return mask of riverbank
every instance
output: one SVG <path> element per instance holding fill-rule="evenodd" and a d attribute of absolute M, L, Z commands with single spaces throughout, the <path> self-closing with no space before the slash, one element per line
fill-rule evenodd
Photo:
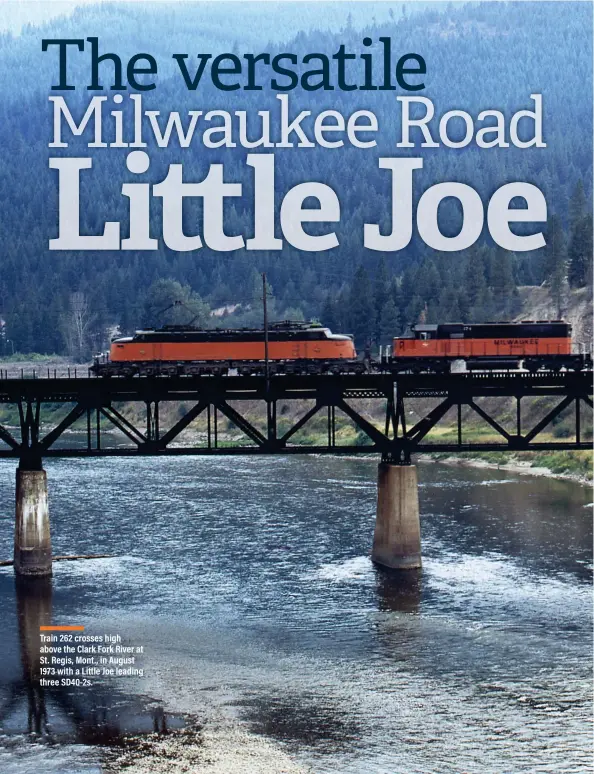
<path fill-rule="evenodd" d="M 567 464 L 568 468 L 555 470 L 544 465 L 534 465 L 530 459 L 521 459 L 516 456 L 512 456 L 505 462 L 489 459 L 489 453 L 485 453 L 486 459 L 474 456 L 443 454 L 428 455 L 427 457 L 418 457 L 419 462 L 438 462 L 446 465 L 501 470 L 519 474 L 567 480 L 586 486 L 592 486 L 593 482 L 592 467 L 592 452 L 581 453 L 577 452 L 558 452 L 555 456 L 560 456 L 584 454 L 590 457 L 589 467 L 590 474 L 570 470 L 571 462 Z M 543 457 L 552 456 L 544 452 L 534 452 L 530 455 L 539 455 Z M 498 456 L 504 457 L 506 453 L 494 453 Z"/>
<path fill-rule="evenodd" d="M 583 485 L 593 485 L 592 451 L 506 451 L 496 452 L 432 453 L 417 458 L 435 460 L 450 465 L 497 469 L 516 473 L 570 480 Z M 324 446 L 327 442 L 327 418 L 320 412 L 291 438 L 291 444 L 310 446 Z M 341 447 L 371 445 L 371 439 L 348 418 L 337 416 L 335 442 Z M 311 407 L 307 401 L 280 404 L 277 429 L 279 437 L 288 431 Z M 183 437 L 172 442 L 170 446 L 207 445 L 207 418 L 203 415 L 192 422 L 183 432 Z M 501 442 L 501 438 L 488 427 L 482 426 L 471 412 L 466 418 L 464 442 L 471 443 Z M 246 435 L 227 417 L 219 418 L 218 443 L 223 446 L 252 444 Z M 176 402 L 164 404 L 161 411 L 161 423 L 163 428 L 171 427 L 190 409 L 190 405 Z M 61 422 L 70 407 L 59 404 L 45 405 L 42 431 L 47 432 Z M 571 417 L 565 416 L 561 422 L 539 436 L 541 441 L 561 442 L 571 436 Z M 137 427 L 143 427 L 146 420 L 144 404 L 126 403 L 117 406 L 125 417 Z M 456 445 L 458 429 L 450 422 L 433 428 L 430 440 Z M 17 407 L 9 404 L 0 407 L 0 423 L 8 430 L 18 435 L 19 421 Z M 364 418 L 383 432 L 383 421 L 378 418 L 376 405 L 370 400 L 356 401 L 356 407 Z M 257 403 L 248 402 L 241 406 L 242 415 L 256 427 L 262 428 L 261 406 Z M 106 421 L 101 431 L 118 439 L 118 445 L 130 443 L 117 428 Z M 86 418 L 82 418 L 65 431 L 64 435 L 85 435 Z M 582 439 L 591 438 L 592 430 L 589 417 L 582 418 Z M 542 411 L 541 405 L 533 418 L 533 425 Z M 497 419 L 505 426 L 505 412 Z M 411 422 L 418 421 L 421 415 L 410 417 Z"/>
<path fill-rule="evenodd" d="M 416 462 L 439 462 L 447 465 L 502 470 L 519 474 L 567 480 L 586 486 L 592 486 L 594 482 L 593 455 L 592 451 L 523 452 L 512 454 L 502 451 L 498 452 L 462 453 L 432 453 L 416 456 Z M 335 439 L 343 446 L 354 446 L 365 440 L 358 432 L 342 427 Z M 206 443 L 207 433 L 190 428 L 184 435 L 184 444 L 171 443 L 172 447 L 194 444 Z M 241 443 L 246 439 L 242 433 L 220 432 L 219 441 L 220 446 Z M 306 438 L 307 445 L 323 445 L 326 441 L 326 435 L 314 433 Z M 123 439 L 123 434 L 115 428 L 103 429 L 104 434 Z M 64 435 L 69 436 L 83 435 L 81 428 L 64 430 Z M 18 433 L 19 429 L 17 425 L 5 424 L 7 430 Z"/>
<path fill-rule="evenodd" d="M 593 482 L 593 456 L 591 451 L 578 451 L 534 452 L 530 451 L 513 453 L 501 452 L 484 452 L 479 454 L 465 453 L 456 454 L 446 453 L 434 453 L 423 459 L 435 461 L 449 465 L 456 465 L 468 467 L 503 470 L 523 475 L 539 476 L 573 481 L 582 485 L 591 486 Z"/>
<path fill-rule="evenodd" d="M 238 722 L 233 723 L 228 719 L 210 716 L 203 726 L 190 725 L 187 729 L 171 732 L 165 735 L 153 734 L 140 738 L 132 738 L 123 740 L 123 750 L 119 750 L 104 766 L 104 774 L 190 774 L 269 774 L 313 774 L 312 770 L 293 761 L 278 744 L 267 738 L 247 732 Z"/>

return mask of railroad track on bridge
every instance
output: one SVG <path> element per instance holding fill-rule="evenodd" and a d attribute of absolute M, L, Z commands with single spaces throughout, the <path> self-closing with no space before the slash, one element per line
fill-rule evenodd
<path fill-rule="evenodd" d="M 585 432 L 592 407 L 592 372 L 487 372 L 436 374 L 403 374 L 375 373 L 328 375 L 228 376 L 127 377 L 91 378 L 73 373 L 69 376 L 32 377 L 24 374 L 0 379 L 0 404 L 15 406 L 18 411 L 18 428 L 0 426 L 0 457 L 17 457 L 34 465 L 44 457 L 82 457 L 142 455 L 227 454 L 380 453 L 385 460 L 407 464 L 412 454 L 434 452 L 591 449 L 591 436 Z M 495 438 L 471 443 L 464 440 L 464 406 L 490 427 Z M 489 398 L 510 398 L 516 401 L 515 422 L 507 428 L 480 402 Z M 324 443 L 298 443 L 295 437 L 315 416 L 326 415 L 327 433 Z M 337 443 L 337 417 L 343 413 L 358 429 L 363 442 L 354 446 Z M 457 436 L 444 442 L 429 441 L 428 436 L 452 409 L 456 414 Z M 279 404 L 299 401 L 311 404 L 290 426 L 278 420 Z M 569 411 L 574 412 L 572 437 L 552 440 L 549 432 L 554 421 Z M 189 408 L 172 425 L 165 427 L 161 420 L 161 405 L 178 401 Z M 538 421 L 526 428 L 523 408 L 529 400 L 549 398 Z M 205 419 L 205 432 L 199 441 L 180 445 L 180 434 L 199 417 Z M 383 427 L 376 427 L 356 401 L 382 402 Z M 235 426 L 243 435 L 241 442 L 221 441 L 221 419 Z M 132 422 L 121 410 L 122 404 L 142 404 L 145 422 Z M 242 406 L 260 404 L 264 423 L 256 423 L 247 417 Z M 86 436 L 86 443 L 69 445 L 66 433 L 76 427 Z M 56 403 L 67 407 L 67 413 L 52 426 Z M 114 428 L 128 441 L 128 447 L 113 441 Z M 427 409 L 427 399 L 438 401 Z M 418 418 L 413 424 L 407 421 L 411 415 Z"/>

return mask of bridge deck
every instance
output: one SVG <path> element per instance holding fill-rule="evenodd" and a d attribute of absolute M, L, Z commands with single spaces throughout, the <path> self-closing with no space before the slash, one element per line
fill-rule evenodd
<path fill-rule="evenodd" d="M 412 453 L 451 452 L 583 449 L 591 448 L 590 416 L 592 387 L 592 372 L 485 372 L 441 374 L 396 374 L 380 373 L 321 375 L 233 376 L 120 377 L 91 378 L 71 372 L 71 376 L 9 375 L 0 378 L 0 403 L 18 409 L 18 428 L 0 426 L 0 456 L 36 460 L 46 456 L 101 456 L 211 454 L 381 453 L 385 458 L 406 462 Z M 295 436 L 315 415 L 326 414 L 327 441 L 315 445 L 296 443 Z M 506 397 L 517 401 L 513 428 L 505 427 L 481 400 Z M 337 418 L 342 413 L 360 430 L 362 443 L 354 446 L 337 443 Z M 455 439 L 430 441 L 428 435 L 452 408 L 457 413 Z M 311 404 L 291 426 L 277 420 L 277 404 L 300 400 Z M 489 426 L 492 437 L 472 443 L 464 441 L 466 418 L 473 414 Z M 192 406 L 171 426 L 164 428 L 159 416 L 159 404 L 176 401 Z M 573 437 L 558 439 L 550 434 L 553 422 L 573 409 Z M 179 434 L 200 416 L 206 422 L 203 439 L 181 446 Z M 120 404 L 139 403 L 146 407 L 146 421 L 141 428 L 122 413 Z M 522 426 L 523 407 L 531 399 L 541 403 L 542 417 L 528 429 Z M 357 404 L 362 399 L 381 402 L 383 425 L 381 430 Z M 244 440 L 231 443 L 221 440 L 220 416 L 243 433 Z M 240 412 L 242 402 L 261 403 L 263 422 L 257 424 Z M 86 436 L 86 443 L 71 444 L 64 432 L 79 428 Z M 413 426 L 406 426 L 412 414 L 417 418 Z M 119 430 L 119 440 L 105 430 Z M 121 435 L 126 437 L 129 446 L 121 446 Z M 56 404 L 65 404 L 61 412 L 55 412 Z M 61 418 L 57 423 L 50 418 L 58 413 Z"/>

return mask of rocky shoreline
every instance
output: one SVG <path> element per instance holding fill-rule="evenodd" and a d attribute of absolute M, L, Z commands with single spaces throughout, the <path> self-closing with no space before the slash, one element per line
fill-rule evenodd
<path fill-rule="evenodd" d="M 104 766 L 105 774 L 196 774 L 279 774 L 313 774 L 311 769 L 295 762 L 279 745 L 264 737 L 244 730 L 240 722 L 234 722 L 217 714 L 209 713 L 210 717 L 203 725 L 192 721 L 186 729 L 165 734 L 153 734 L 140 738 L 133 737 L 124 740 L 123 746 L 112 753 Z"/>
<path fill-rule="evenodd" d="M 436 462 L 448 465 L 456 466 L 502 470 L 524 475 L 528 475 L 573 481 L 574 482 L 586 486 L 593 486 L 593 478 L 569 472 L 565 473 L 555 472 L 546 467 L 536 466 L 532 465 L 530 461 L 524 461 L 513 459 L 508 463 L 501 464 L 492 462 L 478 458 L 464 458 L 453 455 L 449 457 L 441 457 L 438 459 L 431 457 L 424 457 L 420 458 L 419 462 Z"/>

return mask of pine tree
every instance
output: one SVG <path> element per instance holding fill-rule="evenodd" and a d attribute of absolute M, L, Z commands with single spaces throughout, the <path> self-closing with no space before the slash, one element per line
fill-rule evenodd
<path fill-rule="evenodd" d="M 463 286 L 458 293 L 457 301 L 459 313 L 459 318 L 463 323 L 469 322 L 470 318 L 471 309 L 468 294 Z"/>
<path fill-rule="evenodd" d="M 404 305 L 400 282 L 395 277 L 392 283 L 390 294 L 397 312 L 398 326 L 395 335 L 399 335 L 403 332 L 405 324 L 404 313 Z"/>
<path fill-rule="evenodd" d="M 339 328 L 336 311 L 336 304 L 330 293 L 328 293 L 325 300 L 321 315 L 321 323 L 325 326 L 329 327 L 332 331 L 338 332 Z"/>
<path fill-rule="evenodd" d="M 389 278 L 384 257 L 382 256 L 375 279 L 374 288 L 375 324 L 374 336 L 376 343 L 379 343 L 381 336 L 381 318 L 384 307 L 389 295 L 390 290 L 389 285 Z"/>
<path fill-rule="evenodd" d="M 561 219 L 556 215 L 552 215 L 546 237 L 547 246 L 545 256 L 545 282 L 550 288 L 551 298 L 555 306 L 557 319 L 563 317 L 563 309 L 567 296 L 567 259 Z"/>
<path fill-rule="evenodd" d="M 509 251 L 498 249 L 493 257 L 491 264 L 491 277 L 493 296 L 497 311 L 500 316 L 504 318 L 509 316 L 513 300 L 513 295 L 517 292 L 513 276 L 512 255 Z"/>
<path fill-rule="evenodd" d="M 374 332 L 374 309 L 370 279 L 368 273 L 361 264 L 356 272 L 351 285 L 349 309 L 349 315 L 351 323 L 351 330 L 360 349 L 369 347 L 372 341 Z"/>
<path fill-rule="evenodd" d="M 458 297 L 456 289 L 450 287 L 443 293 L 436 317 L 435 321 L 451 323 L 461 322 L 460 311 L 458 303 Z"/>
<path fill-rule="evenodd" d="M 573 232 L 580 221 L 586 216 L 588 211 L 587 200 L 582 179 L 579 179 L 572 194 L 569 204 L 569 212 L 570 230 Z"/>
<path fill-rule="evenodd" d="M 428 258 L 421 266 L 417 274 L 415 292 L 428 303 L 438 302 L 443 286 L 439 272 L 433 260 Z"/>
<path fill-rule="evenodd" d="M 404 322 L 403 326 L 404 330 L 408 329 L 410 326 L 422 321 L 423 314 L 425 309 L 423 300 L 415 294 L 411 299 L 405 310 Z"/>
<path fill-rule="evenodd" d="M 350 288 L 345 284 L 340 290 L 336 298 L 336 301 L 334 305 L 335 317 L 335 332 L 346 333 L 352 333 L 350 314 Z"/>
<path fill-rule="evenodd" d="M 485 267 L 485 257 L 484 250 L 479 250 L 477 253 L 470 256 L 466 264 L 463 280 L 468 299 L 469 311 L 468 313 L 473 320 L 478 314 L 477 320 L 484 308 L 486 300 L 487 286 Z"/>
<path fill-rule="evenodd" d="M 402 275 L 400 284 L 401 302 L 405 309 L 411 302 L 416 293 L 416 273 L 411 268 L 407 268 Z"/>
<path fill-rule="evenodd" d="M 587 284 L 589 278 L 592 274 L 592 261 L 593 247 L 592 232 L 593 224 L 592 215 L 587 215 L 576 223 L 572 236 L 569 248 L 569 260 L 568 279 L 571 287 L 582 287 Z"/>
<path fill-rule="evenodd" d="M 391 342 L 394 337 L 398 334 L 399 326 L 399 314 L 395 304 L 393 298 L 389 297 L 384 304 L 381 314 L 379 343 L 383 345 Z"/>

